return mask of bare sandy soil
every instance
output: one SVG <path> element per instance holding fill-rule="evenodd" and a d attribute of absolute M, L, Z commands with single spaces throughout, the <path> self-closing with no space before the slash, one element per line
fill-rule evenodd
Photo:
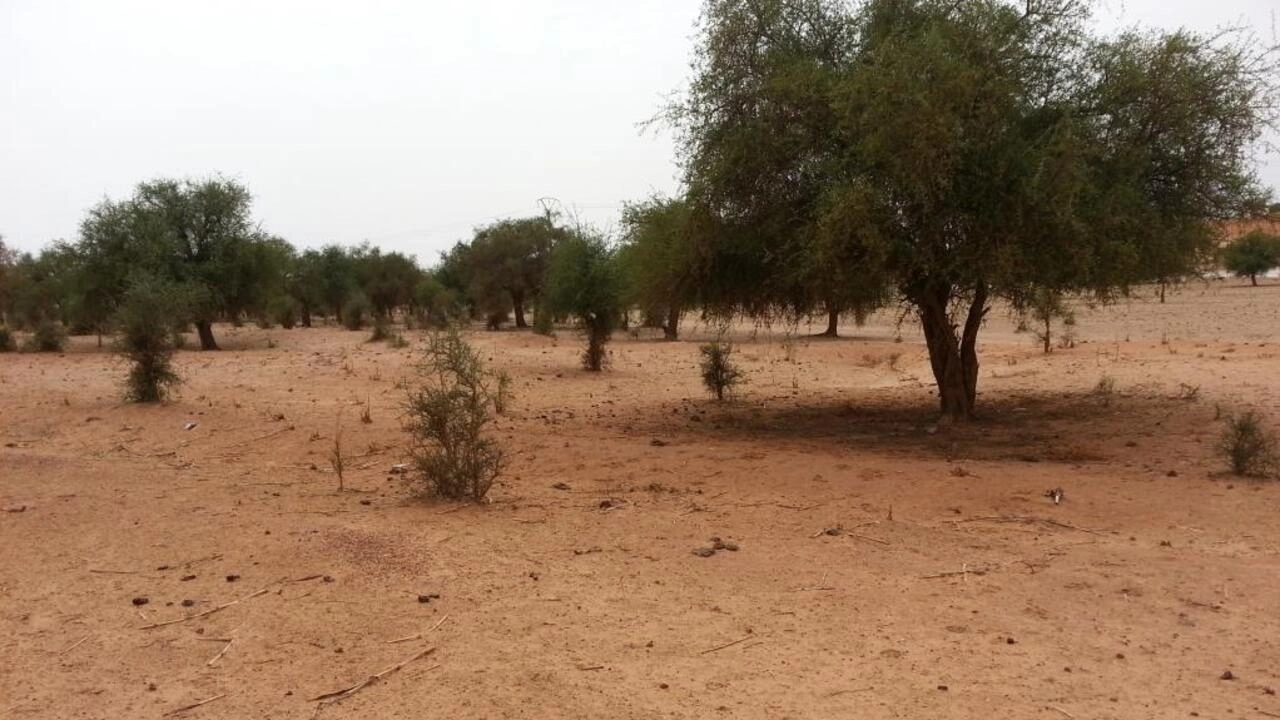
<path fill-rule="evenodd" d="M 157 408 L 120 403 L 121 363 L 83 337 L 64 356 L 0 355 L 0 668 L 1 718 L 716 718 L 1280 718 L 1280 507 L 1280 485 L 1230 478 L 1213 449 L 1225 414 L 1253 407 L 1280 425 L 1280 283 L 1253 290 L 1233 281 L 1080 313 L 1077 346 L 1044 355 L 1002 315 L 992 316 L 982 345 L 981 420 L 963 427 L 937 427 L 925 353 L 916 329 L 884 314 L 846 340 L 788 339 L 781 328 L 735 331 L 749 383 L 730 404 L 706 400 L 696 374 L 697 346 L 710 332 L 691 323 L 682 343 L 619 333 L 608 372 L 594 376 L 577 369 L 579 343 L 570 330 L 553 339 L 515 332 L 470 334 L 494 365 L 513 374 L 517 399 L 496 430 L 513 457 L 485 507 L 417 501 L 391 467 L 405 460 L 398 406 L 416 356 L 337 329 L 219 329 L 224 352 L 179 354 L 186 383 L 177 401 Z M 341 494 L 326 461 L 339 415 L 350 469 Z M 412 658 L 400 668 L 335 703 L 314 701 Z M 715 536 L 739 546 L 704 558 L 692 553 Z M 1103 377 L 1115 383 L 1112 395 L 1093 392 Z M 1061 506 L 1043 496 L 1057 486 L 1066 492 Z"/>

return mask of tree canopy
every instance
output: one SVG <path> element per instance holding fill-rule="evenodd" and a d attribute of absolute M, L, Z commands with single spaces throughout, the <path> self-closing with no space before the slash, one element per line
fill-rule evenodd
<path fill-rule="evenodd" d="M 624 284 L 624 298 L 627 305 L 640 307 L 647 323 L 661 323 L 666 339 L 677 339 L 681 315 L 695 303 L 697 298 L 689 207 L 683 198 L 654 197 L 645 201 L 625 206 L 622 215 L 622 237 L 618 252 L 618 261 Z"/>
<path fill-rule="evenodd" d="M 1222 252 L 1223 265 L 1228 271 L 1239 277 L 1249 277 L 1252 285 L 1257 286 L 1257 276 L 1262 275 L 1280 266 L 1280 236 L 1272 235 L 1259 230 L 1254 230 L 1238 238 L 1225 247 Z"/>
<path fill-rule="evenodd" d="M 698 284 L 710 306 L 758 315 L 809 310 L 818 303 L 884 297 L 888 287 L 915 311 L 925 336 L 942 412 L 955 419 L 970 417 L 976 404 L 979 329 L 995 297 L 1018 301 L 1041 289 L 1109 297 L 1133 285 L 1192 273 L 1212 256 L 1218 222 L 1257 207 L 1264 196 L 1250 170 L 1252 152 L 1271 116 L 1270 56 L 1246 41 L 1133 32 L 1107 39 L 1090 33 L 1086 1 L 1054 0 L 952 2 L 932 0 L 710 0 L 705 5 L 690 87 L 668 113 L 679 132 L 698 245 Z"/>

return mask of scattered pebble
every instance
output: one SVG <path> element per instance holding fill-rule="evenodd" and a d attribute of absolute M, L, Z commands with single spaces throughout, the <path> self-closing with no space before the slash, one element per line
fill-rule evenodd
<path fill-rule="evenodd" d="M 1227 681 L 1231 681 L 1236 679 L 1236 677 L 1231 670 L 1225 670 L 1220 677 L 1221 680 Z"/>
<path fill-rule="evenodd" d="M 184 607 L 191 607 L 195 605 L 195 601 L 191 599 L 185 599 L 180 603 Z"/>
<path fill-rule="evenodd" d="M 195 580 L 198 575 L 190 574 L 182 576 L 179 581 L 185 582 Z"/>
<path fill-rule="evenodd" d="M 143 606 L 149 603 L 149 598 L 143 597 L 134 597 L 132 600 L 132 604 L 135 606 Z"/>
<path fill-rule="evenodd" d="M 434 599 L 439 599 L 440 595 L 437 593 L 432 593 L 428 594 L 419 594 L 417 598 L 418 602 L 423 604 L 430 603 Z"/>
<path fill-rule="evenodd" d="M 225 578 L 227 582 L 235 582 L 239 580 L 241 576 L 237 574 L 228 574 Z"/>
<path fill-rule="evenodd" d="M 567 491 L 571 489 L 571 488 L 567 483 L 563 482 L 558 482 L 550 486 L 554 489 L 563 491 Z"/>

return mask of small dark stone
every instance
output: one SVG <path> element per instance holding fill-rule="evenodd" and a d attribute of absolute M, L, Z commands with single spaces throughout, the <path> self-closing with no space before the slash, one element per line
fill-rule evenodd
<path fill-rule="evenodd" d="M 150 682 L 147 686 L 147 690 L 150 691 L 156 691 L 158 687 L 156 683 L 152 682 Z"/>
<path fill-rule="evenodd" d="M 937 688 L 940 691 L 948 691 L 949 689 L 947 685 L 938 685 Z"/>
<path fill-rule="evenodd" d="M 1177 477 L 1179 473 L 1175 470 L 1170 469 L 1172 470 L 1167 471 L 1166 476 L 1169 477 Z"/>
<path fill-rule="evenodd" d="M 1263 691 L 1265 694 L 1273 696 L 1276 695 L 1276 689 L 1269 687 L 1263 687 Z"/>
<path fill-rule="evenodd" d="M 184 607 L 191 607 L 195 605 L 195 601 L 191 599 L 185 599 L 180 603 Z"/>
<path fill-rule="evenodd" d="M 668 445 L 667 442 L 658 438 L 654 438 L 650 441 L 650 445 L 656 447 L 664 447 Z"/>
<path fill-rule="evenodd" d="M 363 505 L 367 506 L 372 504 L 372 501 L 368 499 L 364 499 L 360 500 L 360 505 Z"/>
<path fill-rule="evenodd" d="M 571 488 L 567 483 L 563 482 L 558 482 L 550 486 L 554 489 L 563 491 L 567 491 L 571 489 Z"/>
<path fill-rule="evenodd" d="M 132 600 L 132 604 L 135 606 L 141 606 L 145 605 L 149 603 L 149 599 L 145 597 L 134 597 Z"/>
<path fill-rule="evenodd" d="M 335 653 L 339 654 L 343 654 L 344 653 L 344 649 L 340 647 L 335 649 Z"/>
<path fill-rule="evenodd" d="M 437 593 L 432 593 L 428 594 L 422 594 L 418 595 L 418 602 L 423 604 L 431 602 L 431 600 L 440 598 L 440 595 Z"/>
<path fill-rule="evenodd" d="M 1010 637 L 1006 639 L 1006 644 L 1010 645 L 1014 645 L 1017 641 L 1014 638 Z"/>
<path fill-rule="evenodd" d="M 615 506 L 612 500 L 607 499 L 603 500 L 599 503 L 599 508 L 603 509 L 607 509 Z"/>
<path fill-rule="evenodd" d="M 1126 658 L 1125 657 L 1124 653 L 1119 653 L 1119 652 L 1115 654 L 1116 659 L 1122 660 Z"/>
<path fill-rule="evenodd" d="M 664 689 L 664 690 L 669 688 L 669 685 L 666 683 L 660 683 L 659 686 L 660 689 Z"/>
<path fill-rule="evenodd" d="M 322 577 L 322 581 L 326 583 L 330 583 L 334 582 L 334 578 L 331 576 L 326 575 Z"/>
<path fill-rule="evenodd" d="M 240 579 L 240 575 L 236 574 L 228 574 L 225 578 L 227 582 L 235 582 Z"/>
<path fill-rule="evenodd" d="M 189 574 L 184 576 L 180 578 L 180 581 L 185 582 L 194 580 L 198 577 L 193 574 Z"/>
<path fill-rule="evenodd" d="M 1227 681 L 1231 681 L 1236 679 L 1236 677 L 1231 670 L 1225 670 L 1220 677 L 1221 680 Z"/>
<path fill-rule="evenodd" d="M 172 568 L 168 565 L 162 565 L 157 567 L 158 572 L 159 571 L 164 571 Z"/>

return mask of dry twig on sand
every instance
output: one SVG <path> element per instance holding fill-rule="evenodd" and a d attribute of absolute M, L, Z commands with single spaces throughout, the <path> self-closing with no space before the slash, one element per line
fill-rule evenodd
<path fill-rule="evenodd" d="M 1042 523 L 1053 526 L 1098 535 L 1103 534 L 1096 531 L 1053 519 L 1028 516 L 1004 515 L 1000 516 L 984 516 L 944 521 L 950 523 L 957 524 L 973 522 L 1007 522 Z"/>
<path fill-rule="evenodd" d="M 229 607 L 233 606 L 239 603 L 267 593 L 270 588 L 263 588 L 247 596 L 222 604 L 210 609 L 197 614 L 171 620 L 146 625 L 138 628 L 144 630 L 153 629 L 184 622 L 207 616 Z"/>
<path fill-rule="evenodd" d="M 435 652 L 436 647 L 428 647 L 408 658 L 360 681 L 348 687 L 310 698 L 310 701 L 318 702 L 317 711 L 324 705 L 338 702 L 353 695 L 368 686 L 401 669 L 411 663 Z M 428 670 L 439 667 L 439 665 L 433 665 Z"/>
<path fill-rule="evenodd" d="M 755 634 L 748 634 L 747 636 L 703 651 L 699 654 L 704 655 L 716 652 L 739 644 L 755 637 Z"/>
<path fill-rule="evenodd" d="M 91 636 L 88 635 L 83 638 L 74 644 L 59 652 L 57 656 L 61 656 L 66 654 L 78 647 L 90 639 Z"/>
<path fill-rule="evenodd" d="M 195 709 L 213 702 L 226 696 L 226 693 L 222 693 L 202 701 L 178 708 L 169 712 L 165 713 L 164 717 L 171 717 Z"/>

